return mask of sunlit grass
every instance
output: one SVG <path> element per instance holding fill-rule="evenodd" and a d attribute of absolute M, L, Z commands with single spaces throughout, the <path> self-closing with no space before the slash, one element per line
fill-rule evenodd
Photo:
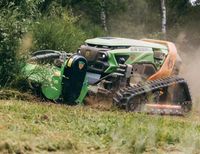
<path fill-rule="evenodd" d="M 128 113 L 116 111 L 97 111 L 99 110 L 80 106 L 72 107 L 64 105 L 59 105 L 47 103 L 32 103 L 21 101 L 2 101 L 0 103 L 0 152 L 24 152 L 37 153 L 50 152 L 89 153 L 168 153 L 172 152 L 177 153 L 199 153 L 198 149 L 200 149 L 200 120 L 197 116 L 192 120 L 194 115 L 189 115 L 185 117 L 150 116 L 148 115 Z"/>

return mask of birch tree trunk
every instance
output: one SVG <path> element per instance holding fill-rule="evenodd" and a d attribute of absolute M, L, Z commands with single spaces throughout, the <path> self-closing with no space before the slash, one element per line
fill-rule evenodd
<path fill-rule="evenodd" d="M 162 15 L 161 28 L 162 32 L 164 35 L 165 38 L 166 36 L 166 21 L 167 23 L 166 11 L 165 0 L 160 0 L 161 4 L 161 17 Z"/>
<path fill-rule="evenodd" d="M 101 5 L 101 11 L 100 16 L 102 24 L 103 27 L 106 32 L 108 31 L 107 24 L 106 19 L 107 21 L 106 16 L 105 4 L 105 0 L 102 0 Z"/>

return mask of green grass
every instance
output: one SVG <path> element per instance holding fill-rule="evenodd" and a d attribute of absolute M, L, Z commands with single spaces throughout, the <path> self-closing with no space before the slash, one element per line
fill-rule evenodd
<path fill-rule="evenodd" d="M 200 145 L 200 119 L 196 116 L 191 115 L 184 117 L 151 116 L 147 115 L 129 113 L 114 111 L 101 111 L 87 107 L 75 106 L 77 107 L 72 107 L 64 105 L 59 105 L 47 103 L 39 103 L 10 100 L 0 100 L 0 153 L 47 153 L 51 152 L 58 153 L 199 153 Z"/>

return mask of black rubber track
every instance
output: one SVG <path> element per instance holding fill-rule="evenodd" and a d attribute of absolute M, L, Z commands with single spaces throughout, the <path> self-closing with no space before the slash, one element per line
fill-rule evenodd
<path fill-rule="evenodd" d="M 177 76 L 173 76 L 171 77 L 163 78 L 155 80 L 149 81 L 143 83 L 139 83 L 133 86 L 131 86 L 118 90 L 113 98 L 113 102 L 114 106 L 116 106 L 121 109 L 127 109 L 127 106 L 131 100 L 132 100 L 137 96 L 144 97 L 148 94 L 155 91 L 163 88 L 167 88 L 174 85 L 179 85 L 183 91 L 184 99 L 176 100 L 178 99 L 176 99 L 171 102 L 175 105 L 179 105 L 186 109 L 185 112 L 187 112 L 191 110 L 192 106 L 192 101 L 190 93 L 187 82 L 182 78 Z"/>

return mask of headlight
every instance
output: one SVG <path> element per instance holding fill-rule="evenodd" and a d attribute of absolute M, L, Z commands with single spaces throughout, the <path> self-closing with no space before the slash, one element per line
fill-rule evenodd
<path fill-rule="evenodd" d="M 98 59 L 99 58 L 101 60 L 106 61 L 108 59 L 108 55 L 109 54 L 100 52 L 99 55 Z"/>
<path fill-rule="evenodd" d="M 104 54 L 102 54 L 102 58 L 106 58 L 106 55 Z"/>
<path fill-rule="evenodd" d="M 79 48 L 77 51 L 78 54 L 81 54 L 81 52 Z"/>

